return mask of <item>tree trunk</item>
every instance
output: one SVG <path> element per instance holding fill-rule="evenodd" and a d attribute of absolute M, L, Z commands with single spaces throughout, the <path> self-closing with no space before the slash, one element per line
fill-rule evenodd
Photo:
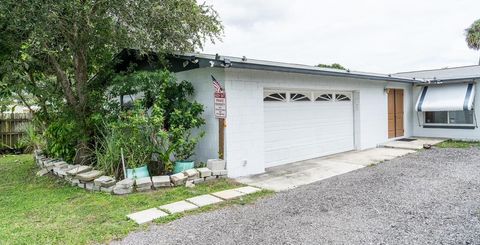
<path fill-rule="evenodd" d="M 86 88 L 88 80 L 88 68 L 84 50 L 80 48 L 75 50 L 73 57 L 74 69 L 74 74 L 75 84 L 71 83 L 68 77 L 56 59 L 52 56 L 49 57 L 50 61 L 54 68 L 58 83 L 60 84 L 65 95 L 68 106 L 71 106 L 76 115 L 77 122 L 79 123 L 82 137 L 78 140 L 76 147 L 76 153 L 74 161 L 75 164 L 90 164 L 90 152 L 88 139 L 91 133 L 87 123 L 88 111 L 87 104 L 88 106 L 88 97 L 86 93 Z"/>

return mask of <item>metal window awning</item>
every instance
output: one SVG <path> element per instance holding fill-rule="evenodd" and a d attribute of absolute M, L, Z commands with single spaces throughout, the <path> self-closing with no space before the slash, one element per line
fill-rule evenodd
<path fill-rule="evenodd" d="M 473 106 L 475 97 L 475 85 L 471 83 L 467 84 L 463 83 L 461 84 L 451 84 L 429 85 L 422 88 L 421 92 L 416 104 L 416 111 L 420 112 L 435 111 L 464 111 L 473 110 Z"/>

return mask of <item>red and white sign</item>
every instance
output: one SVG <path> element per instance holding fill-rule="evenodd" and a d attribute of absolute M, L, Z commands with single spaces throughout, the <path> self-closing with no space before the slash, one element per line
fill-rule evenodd
<path fill-rule="evenodd" d="M 221 118 L 225 119 L 226 117 L 226 95 L 224 91 L 222 89 L 222 91 L 214 93 L 214 108 L 215 118 Z"/>

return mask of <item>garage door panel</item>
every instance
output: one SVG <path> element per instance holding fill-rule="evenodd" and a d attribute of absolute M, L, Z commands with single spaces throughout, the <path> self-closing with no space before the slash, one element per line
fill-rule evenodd
<path fill-rule="evenodd" d="M 265 136 L 265 151 L 266 167 L 276 166 L 282 164 L 314 158 L 346 151 L 353 150 L 354 146 L 353 133 L 353 106 L 351 101 L 337 101 L 335 102 L 264 102 L 264 108 L 265 114 L 264 118 Z"/>

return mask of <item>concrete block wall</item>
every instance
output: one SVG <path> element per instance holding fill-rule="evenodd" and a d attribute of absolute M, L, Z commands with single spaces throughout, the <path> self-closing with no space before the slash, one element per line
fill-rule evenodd
<path fill-rule="evenodd" d="M 227 108 L 228 114 L 226 134 L 226 158 L 230 176 L 234 177 L 260 173 L 264 172 L 264 132 L 263 124 L 264 120 L 263 93 L 264 89 L 338 90 L 343 91 L 351 91 L 359 97 L 357 102 L 355 115 L 356 126 L 356 145 L 358 150 L 376 147 L 377 145 L 388 141 L 388 134 L 387 95 L 384 88 L 401 88 L 405 90 L 405 136 L 412 136 L 412 84 L 396 83 L 381 81 L 372 81 L 334 77 L 327 77 L 290 73 L 233 69 L 227 69 L 225 74 L 227 97 Z"/>
<path fill-rule="evenodd" d="M 203 117 L 206 121 L 206 125 L 200 130 L 204 130 L 206 134 L 198 144 L 196 148 L 196 155 L 192 158 L 198 162 L 202 162 L 206 163 L 208 159 L 214 159 L 218 158 L 218 119 L 215 119 L 214 112 L 214 89 L 212 83 L 211 74 L 225 87 L 224 80 L 225 82 L 225 73 L 223 69 L 215 68 L 205 68 L 203 69 L 197 69 L 176 73 L 177 78 L 179 81 L 184 80 L 191 82 L 195 89 L 194 99 L 198 102 L 204 105 L 204 110 Z"/>

